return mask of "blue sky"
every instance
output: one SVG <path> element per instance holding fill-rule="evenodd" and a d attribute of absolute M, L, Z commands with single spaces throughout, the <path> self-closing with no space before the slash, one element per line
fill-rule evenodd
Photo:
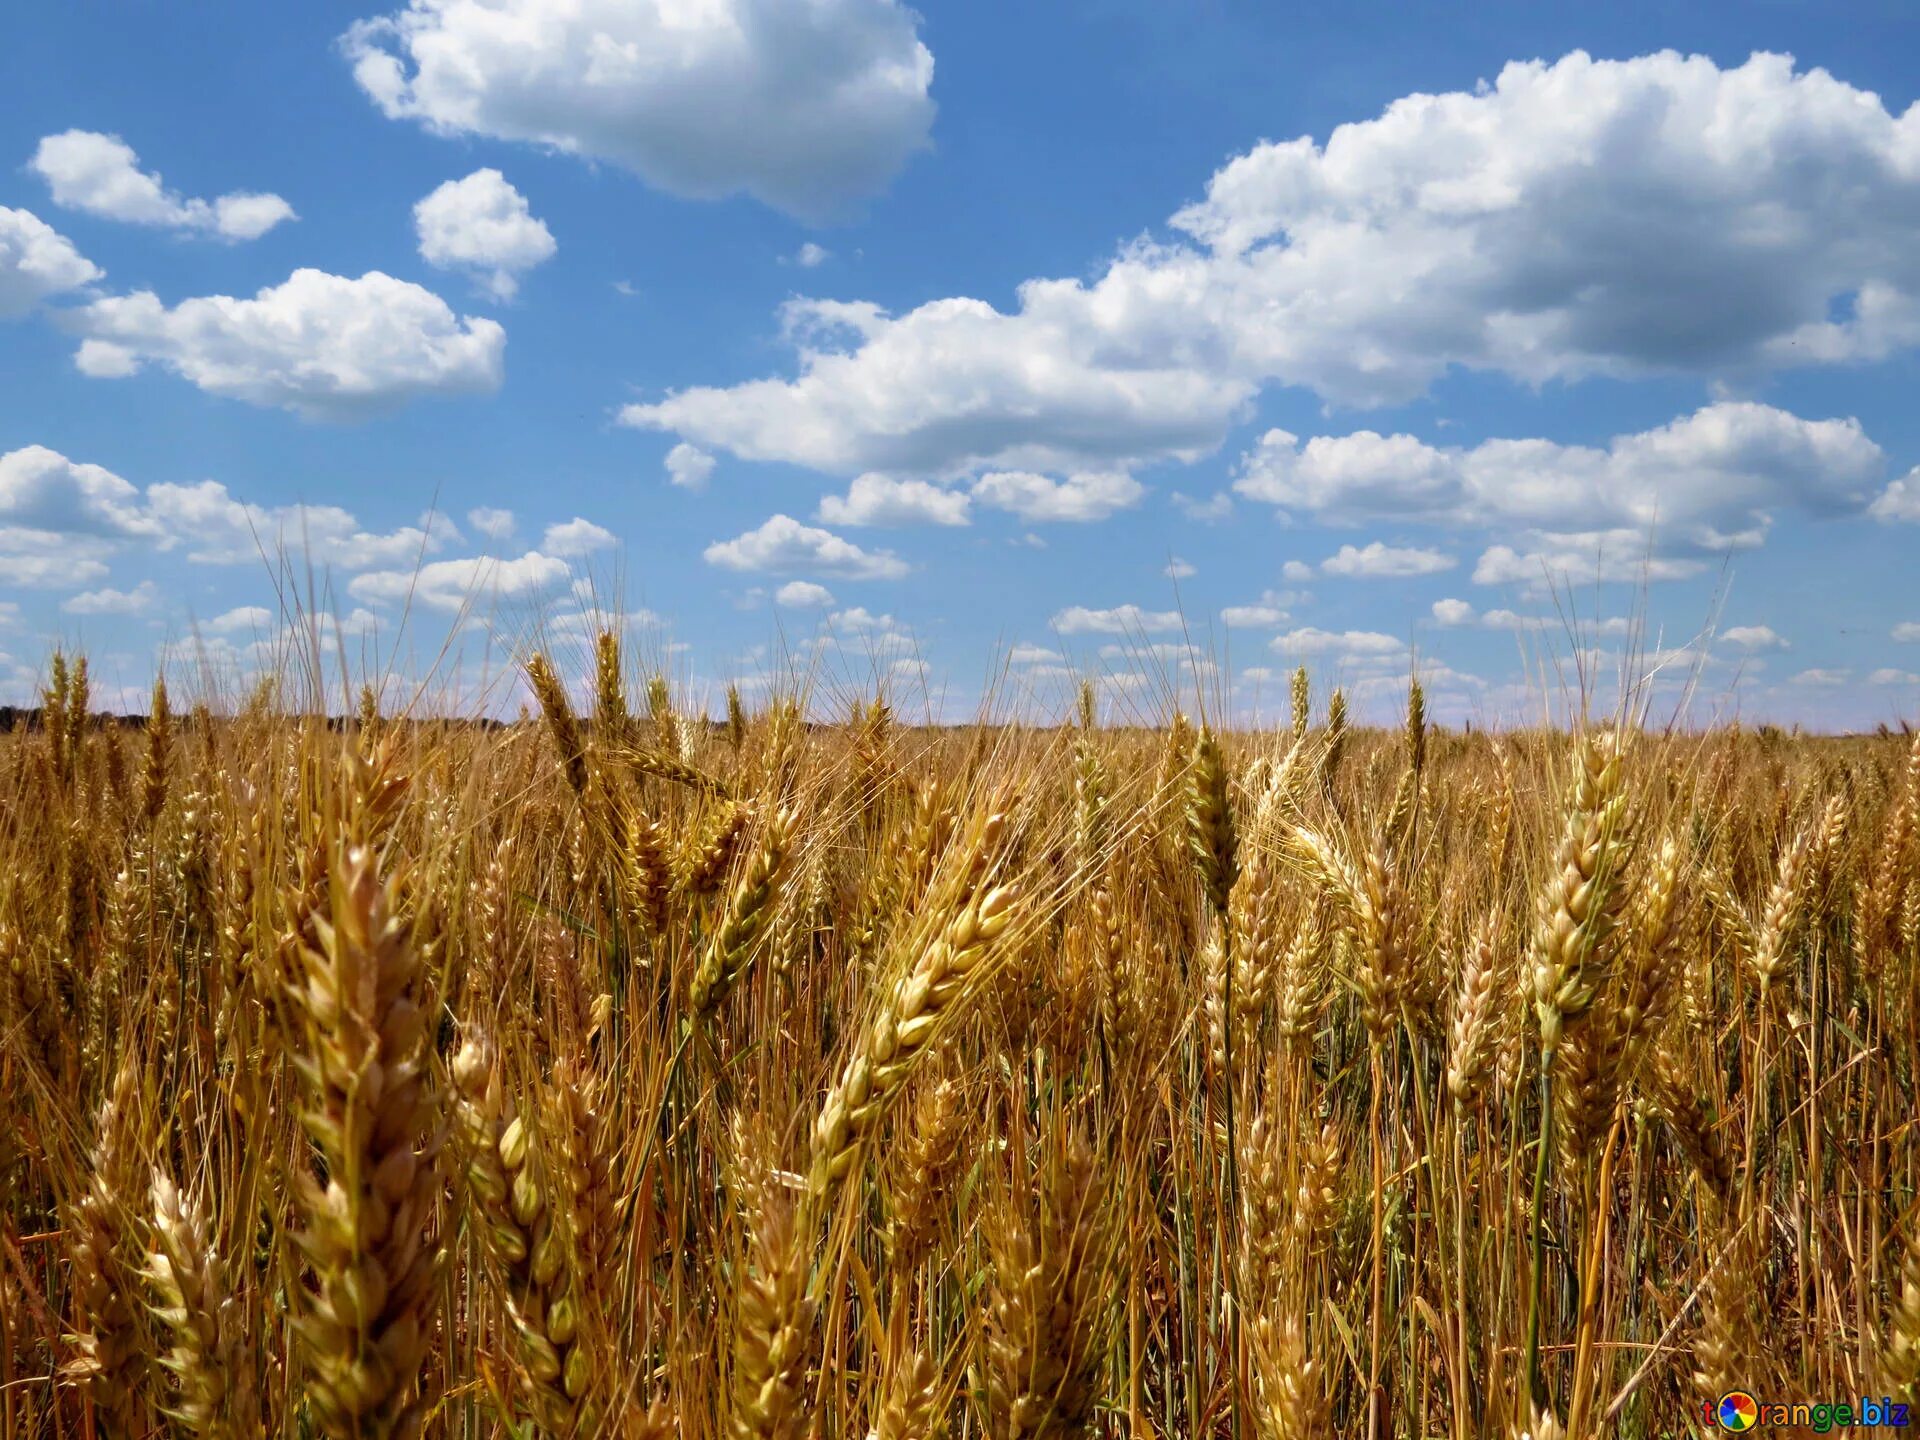
<path fill-rule="evenodd" d="M 1243 716 L 1275 705 L 1296 662 L 1387 713 L 1417 666 L 1446 718 L 1532 719 L 1548 676 L 1646 651 L 1665 705 L 1694 677 L 1696 713 L 1860 727 L 1920 709 L 1920 605 L 1905 574 L 1920 526 L 1920 196 L 1919 21 L 1902 5 L 1344 6 L 1306 15 L 1250 4 L 895 5 L 888 0 L 414 0 L 410 7 L 72 4 L 22 12 L 0 64 L 0 488 L 0 699 L 26 699 L 54 642 L 87 648 L 109 704 L 146 688 L 155 667 L 236 687 L 284 655 L 282 600 L 257 548 L 300 550 L 357 664 L 476 688 L 537 639 L 577 657 L 593 611 L 623 616 L 636 651 L 701 697 L 792 664 L 843 690 L 883 675 L 909 712 L 968 714 L 985 688 L 1044 714 L 1085 673 L 1131 710 L 1193 682 Z"/>

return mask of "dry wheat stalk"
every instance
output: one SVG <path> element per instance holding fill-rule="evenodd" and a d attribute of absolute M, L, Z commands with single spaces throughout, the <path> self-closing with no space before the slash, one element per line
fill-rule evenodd
<path fill-rule="evenodd" d="M 988 808 L 955 846 L 962 863 L 951 867 L 951 880 L 932 888 L 923 915 L 908 939 L 907 967 L 884 996 L 840 1076 L 823 1103 L 813 1130 L 809 1185 L 815 1196 L 824 1196 L 849 1173 L 859 1149 L 938 1032 L 983 977 L 995 942 L 1012 923 L 1016 895 L 1011 885 L 988 886 L 997 844 L 1005 823 L 1004 813 Z"/>
<path fill-rule="evenodd" d="M 154 1296 L 153 1311 L 172 1341 L 159 1363 L 174 1375 L 178 1391 L 166 1412 L 190 1434 L 208 1440 L 248 1440 L 259 1433 L 259 1407 L 247 1313 L 240 1297 L 228 1290 L 227 1269 L 214 1245 L 207 1201 L 203 1195 L 183 1195 L 164 1172 L 155 1170 L 151 1188 L 153 1248 L 145 1270 Z"/>
<path fill-rule="evenodd" d="M 293 1190 L 305 1223 L 295 1240 L 307 1270 L 294 1324 L 309 1370 L 307 1394 L 320 1424 L 335 1437 L 384 1437 L 415 1433 L 429 1399 L 415 1386 L 430 1338 L 439 1256 L 436 1235 L 440 1101 L 432 1072 L 420 958 L 401 904 L 398 879 L 363 841 L 384 780 L 380 766 L 357 762 L 350 769 L 358 809 L 334 853 L 326 914 L 312 916 L 313 939 L 298 945 L 302 975 L 290 996 L 302 1022 L 294 1061 L 308 1092 L 304 1123 L 325 1166 L 323 1175 L 297 1166 Z"/>
<path fill-rule="evenodd" d="M 1113 1251 L 1108 1219 L 1096 1179 L 1094 1154 L 1084 1141 L 1072 1141 L 1049 1161 L 1040 1179 L 1037 1209 L 1009 1202 L 992 1213 L 988 1234 L 994 1261 L 987 1316 L 986 1385 L 989 1432 L 1009 1440 L 1070 1439 L 1086 1434 L 1101 1396 L 1100 1377 L 1107 1338 L 1101 1311 Z"/>

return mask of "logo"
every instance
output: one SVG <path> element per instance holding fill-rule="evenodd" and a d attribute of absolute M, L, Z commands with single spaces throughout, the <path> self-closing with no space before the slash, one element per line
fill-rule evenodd
<path fill-rule="evenodd" d="M 1739 1432 L 1751 1430 L 1757 1425 L 1760 1415 L 1760 1405 L 1753 1396 L 1743 1391 L 1731 1391 L 1721 1397 L 1716 1408 L 1715 1417 L 1720 1427 L 1725 1430 Z"/>
<path fill-rule="evenodd" d="M 1759 1401 L 1752 1393 L 1735 1389 L 1721 1396 L 1718 1401 L 1701 1401 L 1701 1421 L 1703 1428 L 1715 1426 L 1729 1432 L 1746 1432 L 1760 1427 L 1794 1426 L 1823 1436 L 1836 1429 L 1867 1428 L 1905 1428 L 1911 1425 L 1911 1406 L 1884 1396 L 1879 1398 L 1861 1397 L 1857 1401 L 1776 1403 Z"/>

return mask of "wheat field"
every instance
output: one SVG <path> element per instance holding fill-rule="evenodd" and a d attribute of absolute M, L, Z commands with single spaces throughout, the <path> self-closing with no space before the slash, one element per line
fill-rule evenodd
<path fill-rule="evenodd" d="M 1416 684 L 1401 729 L 1349 726 L 1345 698 L 1294 680 L 1292 725 L 1265 734 L 1210 728 L 1199 714 L 1118 725 L 1092 702 L 1055 726 L 911 727 L 872 695 L 835 713 L 796 692 L 706 720 L 605 638 L 576 666 L 526 657 L 538 710 L 511 724 L 394 715 L 327 721 L 272 700 L 173 711 L 163 686 L 140 722 L 90 716 L 85 662 L 54 661 L 44 705 L 0 737 L 0 1428 L 9 1436 L 1241 1437 L 1660 1436 L 1713 1429 L 1702 1407 L 1737 1389 L 1769 1404 L 1915 1400 L 1920 1377 L 1920 742 L 1897 733 L 1829 740 L 1733 727 L 1683 734 L 1607 716 L 1563 732 L 1466 733 L 1428 726 Z"/>

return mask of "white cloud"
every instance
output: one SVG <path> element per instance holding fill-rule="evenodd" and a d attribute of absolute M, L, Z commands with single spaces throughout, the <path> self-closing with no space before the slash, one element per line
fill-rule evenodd
<path fill-rule="evenodd" d="M 71 589 L 103 579 L 109 574 L 107 561 L 124 543 L 141 539 L 163 549 L 172 542 L 165 526 L 142 502 L 137 488 L 101 466 L 74 462 L 44 446 L 29 446 L 0 455 L 0 587 Z"/>
<path fill-rule="evenodd" d="M 1873 517 L 1884 522 L 1920 522 L 1920 466 L 1903 476 L 1892 481 L 1869 508 Z"/>
<path fill-rule="evenodd" d="M 1052 618 L 1052 626 L 1061 634 L 1127 634 L 1162 633 L 1181 629 L 1185 621 L 1178 611 L 1152 612 L 1131 603 L 1108 609 L 1092 609 L 1081 606 L 1072 606 L 1058 612 Z"/>
<path fill-rule="evenodd" d="M 1202 523 L 1213 524 L 1229 519 L 1235 510 L 1231 493 L 1222 489 L 1203 501 L 1178 491 L 1172 492 L 1170 496 L 1171 501 L 1187 518 Z"/>
<path fill-rule="evenodd" d="M 102 558 L 107 549 L 98 542 L 75 544 L 73 537 L 20 528 L 0 527 L 0 587 L 68 589 L 106 578 L 110 569 Z"/>
<path fill-rule="evenodd" d="M 546 554 L 563 558 L 579 558 L 599 550 L 611 548 L 617 544 L 617 537 L 610 531 L 583 518 L 576 517 L 569 521 L 548 526 L 539 549 Z"/>
<path fill-rule="evenodd" d="M 420 255 L 434 267 L 464 271 L 483 284 L 494 298 L 508 301 L 517 293 L 519 274 L 552 258 L 558 247 L 544 222 L 532 216 L 526 198 L 496 169 L 483 167 L 462 179 L 446 181 L 415 204 L 413 213 Z"/>
<path fill-rule="evenodd" d="M 717 466 L 713 456 L 693 445 L 682 442 L 674 445 L 666 455 L 664 464 L 670 484 L 696 493 L 703 490 Z"/>
<path fill-rule="evenodd" d="M 61 609 L 68 613 L 80 615 L 132 615 L 147 611 L 158 596 L 157 586 L 150 580 L 141 582 L 129 591 L 107 588 L 75 594 L 62 603 Z"/>
<path fill-rule="evenodd" d="M 1920 642 L 1920 622 L 1902 622 L 1895 625 L 1891 632 L 1891 638 L 1899 642 Z"/>
<path fill-rule="evenodd" d="M 774 593 L 775 604 L 790 608 L 822 608 L 832 606 L 835 602 L 833 594 L 825 587 L 813 582 L 794 580 L 781 585 Z"/>
<path fill-rule="evenodd" d="M 183 197 L 165 187 L 159 174 L 140 170 L 137 153 L 118 136 L 79 129 L 43 137 L 28 165 L 45 180 L 57 205 L 116 221 L 212 235 L 232 241 L 256 239 L 279 224 L 298 218 L 290 204 L 276 194 L 235 191 L 211 201 Z"/>
<path fill-rule="evenodd" d="M 1173 217 L 1182 239 L 1126 244 L 1094 280 L 1029 279 L 1008 313 L 969 297 L 938 298 L 897 316 L 870 304 L 800 300 L 787 309 L 798 373 L 724 388 L 694 388 L 626 409 L 625 420 L 739 454 L 849 474 L 869 469 L 947 476 L 986 468 L 1119 469 L 1213 450 L 1266 385 L 1300 385 L 1349 406 L 1409 401 L 1452 367 L 1498 372 L 1525 383 L 1672 374 L 1737 381 L 1775 369 L 1890 354 L 1920 341 L 1920 256 L 1910 240 L 1920 193 L 1919 110 L 1893 116 L 1878 97 L 1780 56 L 1757 55 L 1736 69 L 1670 53 L 1599 63 L 1578 52 L 1554 63 L 1514 63 L 1478 91 L 1411 96 L 1326 138 L 1261 143 L 1214 174 L 1204 200 Z M 1609 529 L 1619 521 L 1590 517 L 1562 528 Z"/>
<path fill-rule="evenodd" d="M 1724 642 L 1750 652 L 1788 649 L 1790 644 L 1770 627 L 1764 625 L 1731 627 L 1720 632 L 1719 638 Z"/>
<path fill-rule="evenodd" d="M 821 648 L 831 646 L 833 637 L 856 644 L 863 654 L 876 658 L 909 656 L 917 652 L 918 646 L 911 632 L 890 614 L 878 614 L 857 606 L 829 614 L 825 619 L 824 632 L 816 643 Z"/>
<path fill-rule="evenodd" d="M 901 526 L 923 524 L 962 526 L 969 524 L 969 498 L 964 492 L 948 489 L 923 480 L 897 478 L 871 471 L 854 478 L 845 496 L 824 496 L 818 507 L 818 518 L 829 523 L 858 526 Z"/>
<path fill-rule="evenodd" d="M 1009 511 L 1030 522 L 1090 522 L 1104 519 L 1114 513 L 1137 504 L 1145 488 L 1124 472 L 1104 471 L 1075 472 L 1058 482 L 1038 473 L 1013 471 L 984 473 L 973 485 L 972 496 L 983 504 Z"/>
<path fill-rule="evenodd" d="M 273 627 L 275 616 L 268 609 L 258 606 L 244 606 L 229 610 L 209 620 L 200 623 L 199 628 L 202 632 L 218 635 L 227 635 L 245 632 L 265 631 Z"/>
<path fill-rule="evenodd" d="M 143 505 L 138 487 L 98 465 L 76 462 L 44 446 L 32 445 L 0 455 L 0 525 L 52 532 L 120 539 L 142 537 L 159 540 L 166 538 L 163 525 Z"/>
<path fill-rule="evenodd" d="M 828 617 L 828 623 L 834 630 L 847 634 L 873 634 L 898 632 L 901 628 L 891 614 L 875 614 L 864 607 L 856 606 L 835 612 Z"/>
<path fill-rule="evenodd" d="M 1607 582 L 1634 584 L 1643 582 L 1684 579 L 1700 574 L 1708 566 L 1704 560 L 1662 556 L 1650 553 L 1648 534 L 1627 529 L 1588 534 L 1534 533 L 1525 552 L 1508 545 L 1492 545 L 1483 552 L 1472 575 L 1474 583 L 1486 585 L 1518 584 L 1535 591 L 1557 584 Z"/>
<path fill-rule="evenodd" d="M 1100 647 L 1099 656 L 1108 660 L 1153 661 L 1162 664 L 1173 664 L 1196 674 L 1212 675 L 1218 673 L 1218 666 L 1214 661 L 1196 653 L 1194 647 L 1185 641 L 1164 641 L 1144 644 L 1136 642 L 1107 644 Z"/>
<path fill-rule="evenodd" d="M 703 553 L 708 564 L 743 572 L 796 572 L 860 580 L 901 578 L 909 572 L 907 564 L 889 551 L 870 552 L 828 531 L 805 525 L 784 514 L 775 514 L 758 527 L 728 541 L 710 544 Z"/>
<path fill-rule="evenodd" d="M 1313 627 L 1302 627 L 1277 636 L 1270 641 L 1270 648 L 1279 653 L 1302 655 L 1337 654 L 1358 657 L 1396 656 L 1406 648 L 1402 642 L 1392 636 L 1377 632 L 1353 630 L 1333 632 Z"/>
<path fill-rule="evenodd" d="M 1013 645 L 1007 656 L 1009 664 L 1016 666 L 1057 665 L 1062 664 L 1063 658 L 1057 651 L 1027 643 Z"/>
<path fill-rule="evenodd" d="M 1292 583 L 1302 583 L 1313 578 L 1315 573 L 1311 564 L 1297 560 L 1287 560 L 1282 567 L 1282 578 Z"/>
<path fill-rule="evenodd" d="M 1254 629 L 1275 627 L 1288 622 L 1291 617 L 1288 607 L 1295 597 L 1267 591 L 1257 603 L 1225 607 L 1221 612 L 1222 622 L 1230 628 Z"/>
<path fill-rule="evenodd" d="M 1161 573 L 1168 578 L 1176 580 L 1189 578 L 1198 573 L 1196 567 L 1181 557 L 1175 556 L 1162 568 Z"/>
<path fill-rule="evenodd" d="M 1435 623 L 1443 627 L 1457 627 L 1472 624 L 1475 619 L 1475 608 L 1469 603 L 1455 597 L 1434 601 L 1430 609 Z"/>
<path fill-rule="evenodd" d="M 1874 670 L 1868 677 L 1867 684 L 1884 687 L 1920 685 L 1920 673 L 1893 668 L 1880 668 Z"/>
<path fill-rule="evenodd" d="M 76 360 L 84 374 L 121 378 L 153 360 L 211 394 L 294 411 L 306 417 L 348 418 L 397 405 L 415 396 L 490 392 L 500 386 L 505 335 L 499 324 L 484 318 L 458 317 L 431 291 L 373 270 L 356 280 L 302 268 L 280 285 L 261 289 L 251 300 L 219 295 L 189 299 L 169 309 L 150 291 L 102 299 L 67 314 L 71 325 L 86 338 Z"/>
<path fill-rule="evenodd" d="M 570 571 L 562 559 L 530 550 L 514 560 L 483 556 L 430 562 L 411 570 L 375 571 L 356 576 L 347 584 L 350 595 L 369 604 L 412 603 L 451 613 L 484 601 L 534 598 L 556 589 L 565 583 Z"/>
<path fill-rule="evenodd" d="M 811 240 L 802 244 L 792 258 L 792 263 L 803 268 L 816 268 L 831 257 L 832 252 Z"/>
<path fill-rule="evenodd" d="M 502 539 L 512 535 L 517 521 L 512 510 L 494 507 L 477 507 L 467 512 L 468 523 L 476 530 L 492 539 Z"/>
<path fill-rule="evenodd" d="M 1843 687 L 1848 681 L 1852 671 L 1842 668 L 1813 668 L 1802 671 L 1791 677 L 1788 683 L 1800 687 L 1829 689 Z"/>
<path fill-rule="evenodd" d="M 396 14 L 356 23 L 341 40 L 358 84 L 390 119 L 414 119 L 436 133 L 516 140 L 619 164 L 672 194 L 709 198 L 743 192 L 802 218 L 820 218 L 880 189 L 928 139 L 933 56 L 917 37 L 917 16 L 894 0 L 705 0 L 699 4 L 635 4 L 620 0 L 412 0 Z"/>
<path fill-rule="evenodd" d="M 0 206 L 0 319 L 15 318 L 28 313 L 44 299 L 79 288 L 100 277 L 102 272 L 76 250 L 72 243 L 27 210 Z"/>
<path fill-rule="evenodd" d="M 1701 549 L 1720 550 L 1759 542 L 1774 508 L 1792 508 L 1820 516 L 1853 512 L 1867 506 L 1884 468 L 1884 455 L 1855 419 L 1808 421 L 1761 403 L 1723 401 L 1651 431 L 1618 436 L 1604 449 L 1534 439 L 1486 441 L 1470 449 L 1437 448 L 1404 434 L 1385 436 L 1369 431 L 1300 441 L 1286 430 L 1271 430 L 1242 458 L 1236 490 L 1289 511 L 1336 521 L 1421 519 L 1449 525 L 1517 525 L 1541 532 L 1656 529 Z"/>
<path fill-rule="evenodd" d="M 439 548 L 445 537 L 440 530 L 406 525 L 389 532 L 366 531 L 352 513 L 335 506 L 266 507 L 237 500 L 221 482 L 205 480 L 192 485 L 161 483 L 148 487 L 147 509 L 168 534 L 189 544 L 188 559 L 209 564 L 252 564 L 283 549 L 322 564 L 336 564 L 349 569 L 410 564 Z"/>
<path fill-rule="evenodd" d="M 1425 548 L 1395 548 L 1376 541 L 1362 547 L 1344 544 L 1335 555 L 1322 562 L 1320 569 L 1323 574 L 1347 578 L 1400 578 L 1432 575 L 1454 568 L 1458 563 L 1455 558 L 1436 550 Z"/>
<path fill-rule="evenodd" d="M 754 460 L 783 461 L 842 475 L 871 470 L 950 477 L 996 468 L 1038 471 L 1114 470 L 1120 463 L 1173 456 L 1193 461 L 1213 449 L 1250 399 L 1254 388 L 1239 380 L 1218 380 L 1169 361 L 1114 371 L 1094 356 L 1060 352 L 1079 343 L 1071 337 L 1034 332 L 975 299 L 939 300 L 896 319 L 872 304 L 793 300 L 783 308 L 783 327 L 798 349 L 801 374 L 794 381 L 760 380 L 729 389 L 693 387 L 651 404 L 628 405 L 620 414 L 625 425 L 676 432 L 689 440 Z"/>
<path fill-rule="evenodd" d="M 1515 631 L 1543 630 L 1548 622 L 1541 617 L 1522 615 L 1510 609 L 1501 608 L 1488 611 L 1482 616 L 1481 622 L 1487 629 Z"/>
<path fill-rule="evenodd" d="M 1482 677 L 1430 661 L 1422 661 L 1417 668 L 1417 675 L 1427 696 L 1429 716 L 1442 706 L 1448 696 L 1458 701 L 1464 698 L 1464 692 L 1486 688 L 1486 682 Z M 1355 702 L 1361 702 L 1390 697 L 1398 703 L 1407 692 L 1408 676 L 1396 674 L 1359 675 L 1346 686 Z M 1402 707 L 1396 703 L 1393 710 L 1396 715 Z"/>

